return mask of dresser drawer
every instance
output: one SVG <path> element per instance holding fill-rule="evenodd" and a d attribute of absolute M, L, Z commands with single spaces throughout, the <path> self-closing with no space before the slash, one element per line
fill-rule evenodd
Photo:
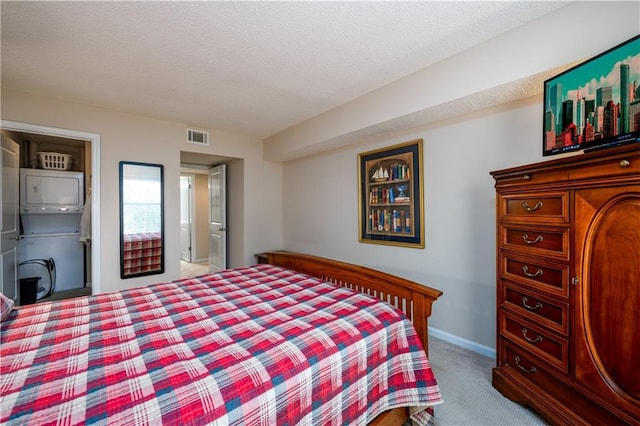
<path fill-rule="evenodd" d="M 500 298 L 499 302 L 502 307 L 530 320 L 531 322 L 542 325 L 559 333 L 564 335 L 568 335 L 568 315 L 569 307 L 568 303 L 557 301 L 550 298 L 533 294 L 510 283 L 502 282 Z"/>
<path fill-rule="evenodd" d="M 598 179 L 611 178 L 622 176 L 631 176 L 640 174 L 640 145 L 637 145 L 636 152 L 619 155 L 616 159 L 607 158 L 595 159 L 590 163 L 583 166 L 569 169 L 569 178 L 573 180 L 597 177 Z"/>
<path fill-rule="evenodd" d="M 500 365 L 512 367 L 514 371 L 520 376 L 544 389 L 555 389 L 562 385 L 553 375 L 553 369 L 545 362 L 539 360 L 528 352 L 506 340 L 503 338 L 500 347 Z"/>
<path fill-rule="evenodd" d="M 569 222 L 568 192 L 546 192 L 544 193 L 535 193 L 511 195 L 501 195 L 500 198 L 501 205 L 500 210 L 501 221 L 506 222 L 513 221 L 529 223 L 538 223 L 543 224 L 554 223 L 565 224 Z"/>
<path fill-rule="evenodd" d="M 507 376 L 516 378 L 517 385 L 526 386 L 527 391 L 534 393 L 537 398 L 543 400 L 545 404 L 554 404 L 558 402 L 569 404 L 573 407 L 579 407 L 578 415 L 564 411 L 560 414 L 556 404 L 551 412 L 551 419 L 556 419 L 550 424 L 595 425 L 616 425 L 629 424 L 630 420 L 625 421 L 611 413 L 610 409 L 598 406 L 590 399 L 582 395 L 580 391 L 570 386 L 571 381 L 565 378 L 544 362 L 529 353 L 514 345 L 504 339 L 500 339 L 498 343 L 499 353 L 498 353 L 500 369 L 504 369 Z"/>
<path fill-rule="evenodd" d="M 500 259 L 502 278 L 510 280 L 522 285 L 526 288 L 531 288 L 543 293 L 559 297 L 568 298 L 569 294 L 569 266 L 566 264 L 549 262 L 539 258 L 533 258 L 521 257 L 511 253 L 505 252 L 501 252 Z"/>
<path fill-rule="evenodd" d="M 503 248 L 514 250 L 523 253 L 527 253 L 537 255 L 558 257 L 567 260 L 569 259 L 569 228 L 537 228 L 530 226 L 505 225 L 502 229 L 501 234 L 501 243 Z"/>
<path fill-rule="evenodd" d="M 510 366 L 521 375 L 539 385 L 548 384 L 548 379 L 552 379 L 544 372 L 547 367 L 546 363 L 540 361 L 530 355 L 528 351 L 523 350 L 509 342 L 509 341 L 501 337 L 500 353 L 501 366 Z"/>
<path fill-rule="evenodd" d="M 565 372 L 568 372 L 568 340 L 554 335 L 547 330 L 527 322 L 504 311 L 500 311 L 500 335 L 508 339 L 528 351 L 537 355 L 537 356 Z"/>

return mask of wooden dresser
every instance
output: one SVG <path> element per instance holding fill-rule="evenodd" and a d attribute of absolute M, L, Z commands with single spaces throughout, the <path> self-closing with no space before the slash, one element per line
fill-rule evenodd
<path fill-rule="evenodd" d="M 493 386 L 511 400 L 528 405 L 553 424 L 623 425 L 627 424 L 640 425 L 640 143 L 493 172 L 497 194 L 497 366 L 493 371 Z"/>

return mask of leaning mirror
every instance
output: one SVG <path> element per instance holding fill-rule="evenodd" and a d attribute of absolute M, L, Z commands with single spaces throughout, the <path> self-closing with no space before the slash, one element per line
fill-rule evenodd
<path fill-rule="evenodd" d="M 119 170 L 120 186 L 120 262 L 121 279 L 146 275 L 159 274 L 164 273 L 164 226 L 163 213 L 164 209 L 163 184 L 163 165 L 121 161 Z"/>

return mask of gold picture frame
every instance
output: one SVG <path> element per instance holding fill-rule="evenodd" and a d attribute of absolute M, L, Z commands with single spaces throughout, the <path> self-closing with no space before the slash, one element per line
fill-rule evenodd
<path fill-rule="evenodd" d="M 416 248 L 424 248 L 423 178 L 422 174 L 423 162 L 422 138 L 412 141 L 364 153 L 358 154 L 359 200 L 359 242 L 392 245 Z"/>

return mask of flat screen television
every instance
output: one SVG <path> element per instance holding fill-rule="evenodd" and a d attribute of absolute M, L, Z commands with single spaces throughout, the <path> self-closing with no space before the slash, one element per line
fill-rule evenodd
<path fill-rule="evenodd" d="M 640 34 L 544 82 L 543 155 L 547 156 L 577 150 L 587 151 L 640 141 Z"/>

